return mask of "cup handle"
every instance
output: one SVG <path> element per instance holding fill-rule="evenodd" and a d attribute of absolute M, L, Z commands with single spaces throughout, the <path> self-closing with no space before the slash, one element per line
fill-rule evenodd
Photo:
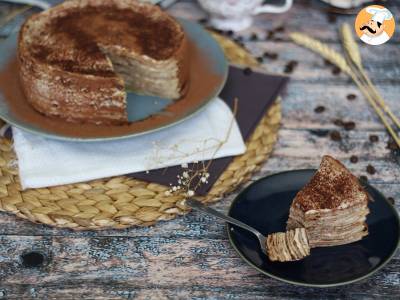
<path fill-rule="evenodd" d="M 281 6 L 269 5 L 265 5 L 257 7 L 255 9 L 253 12 L 254 16 L 255 15 L 262 13 L 283 13 L 289 10 L 291 7 L 293 3 L 293 0 L 286 0 L 285 4 L 284 4 Z"/>

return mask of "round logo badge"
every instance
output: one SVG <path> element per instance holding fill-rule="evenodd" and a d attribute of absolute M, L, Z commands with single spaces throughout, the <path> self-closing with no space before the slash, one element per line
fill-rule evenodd
<path fill-rule="evenodd" d="M 393 36 L 395 29 L 395 21 L 393 16 L 391 12 L 386 8 L 382 6 L 378 5 L 371 5 L 361 10 L 358 14 L 355 23 L 355 29 L 357 34 L 362 41 L 367 44 L 372 45 L 380 45 L 386 43 Z"/>

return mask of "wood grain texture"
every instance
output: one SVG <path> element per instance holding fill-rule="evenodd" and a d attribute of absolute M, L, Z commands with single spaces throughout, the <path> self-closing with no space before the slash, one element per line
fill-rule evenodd
<path fill-rule="evenodd" d="M 6 214 L 0 214 L 0 299 L 74 299 L 78 298 L 99 299 L 242 299 L 397 299 L 400 294 L 400 253 L 396 254 L 394 260 L 383 269 L 365 281 L 338 288 L 323 289 L 301 288 L 285 284 L 257 273 L 238 258 L 227 240 L 224 224 L 212 218 L 193 212 L 186 216 L 148 228 L 137 228 L 122 230 L 108 230 L 97 232 L 75 232 L 35 225 Z M 288 61 L 295 60 L 300 62 L 291 75 L 291 81 L 283 97 L 283 123 L 273 155 L 253 179 L 284 170 L 303 168 L 316 168 L 323 154 L 331 154 L 343 161 L 356 175 L 367 175 L 371 183 L 385 194 L 394 198 L 396 207 L 400 210 L 400 186 L 399 153 L 387 149 L 388 136 L 379 120 L 353 84 L 342 74 L 333 76 L 331 68 L 326 66 L 321 58 L 289 42 L 286 35 L 291 30 L 302 31 L 321 39 L 339 49 L 337 30 L 341 21 L 354 22 L 354 16 L 337 16 L 337 23 L 330 23 L 326 14 L 307 6 L 307 0 L 297 1 L 288 14 L 258 16 L 252 28 L 241 33 L 246 48 L 256 56 L 262 55 L 265 51 L 278 53 L 278 60 L 264 59 L 263 67 L 270 72 L 282 73 Z M 382 47 L 361 46 L 366 68 L 386 100 L 395 112 L 400 112 L 400 36 L 398 33 L 392 42 Z M 196 20 L 204 18 L 204 14 L 193 1 L 181 1 L 169 10 L 175 15 Z M 45 263 L 34 269 L 24 266 L 20 255 L 33 250 L 45 255 Z M 356 129 L 350 132 L 333 125 L 335 119 L 356 122 Z M 285 25 L 285 31 L 276 34 L 278 40 L 263 40 L 269 30 Z M 212 206 L 226 212 L 235 194 Z M 330 130 L 339 130 L 343 137 L 342 142 L 334 142 L 329 137 Z M 0 7 L 0 21 L 13 6 L 1 2 Z M 389 7 L 394 14 L 400 17 L 400 1 L 396 0 Z M 316 114 L 313 109 L 320 104 L 327 108 L 322 114 Z M 370 163 L 378 172 L 373 175 L 367 174 L 366 167 Z M 368 141 L 370 134 L 379 136 L 379 142 L 372 144 Z M 360 161 L 355 164 L 349 162 L 350 155 L 357 155 Z M 345 98 L 350 93 L 359 96 L 351 102 Z M 250 38 L 254 32 L 261 38 L 257 42 Z"/>

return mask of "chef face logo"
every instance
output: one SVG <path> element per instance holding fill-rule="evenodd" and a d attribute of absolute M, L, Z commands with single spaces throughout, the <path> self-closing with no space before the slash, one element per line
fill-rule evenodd
<path fill-rule="evenodd" d="M 376 5 L 371 5 L 361 10 L 357 16 L 355 23 L 355 29 L 357 34 L 362 41 L 370 45 L 380 45 L 385 43 L 391 38 L 394 33 L 395 29 L 395 22 L 394 18 L 392 14 L 389 10 L 382 6 Z"/>

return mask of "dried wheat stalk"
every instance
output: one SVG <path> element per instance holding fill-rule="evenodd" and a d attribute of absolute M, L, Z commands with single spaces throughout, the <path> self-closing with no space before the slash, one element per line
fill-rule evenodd
<path fill-rule="evenodd" d="M 349 25 L 345 22 L 341 27 L 341 35 L 342 41 L 350 66 L 357 75 L 365 82 L 366 88 L 368 88 L 378 103 L 389 116 L 399 129 L 400 127 L 400 121 L 386 104 L 384 99 L 379 93 L 366 72 L 362 65 L 362 61 L 358 45 L 354 39 Z M 351 65 L 354 64 L 355 66 Z"/>
<path fill-rule="evenodd" d="M 348 74 L 352 72 L 345 59 L 341 54 L 331 48 L 327 45 L 319 41 L 304 34 L 298 32 L 294 32 L 290 34 L 290 38 L 297 44 L 309 49 L 319 54 L 327 60 L 339 67 L 342 71 Z"/>
<path fill-rule="evenodd" d="M 376 100 L 369 91 L 368 85 L 367 85 L 359 78 L 343 56 L 338 52 L 334 50 L 327 45 L 321 42 L 302 33 L 295 32 L 290 34 L 290 38 L 297 44 L 309 49 L 312 51 L 317 53 L 341 69 L 341 70 L 349 75 L 357 85 L 375 111 L 394 140 L 400 149 L 400 139 L 389 123 L 386 119 L 384 114 L 381 109 L 378 105 Z"/>
<path fill-rule="evenodd" d="M 350 27 L 347 23 L 343 23 L 341 27 L 341 34 L 343 45 L 349 57 L 357 66 L 357 67 L 362 68 L 362 61 L 361 56 L 358 45 L 357 44 L 352 35 Z"/>

